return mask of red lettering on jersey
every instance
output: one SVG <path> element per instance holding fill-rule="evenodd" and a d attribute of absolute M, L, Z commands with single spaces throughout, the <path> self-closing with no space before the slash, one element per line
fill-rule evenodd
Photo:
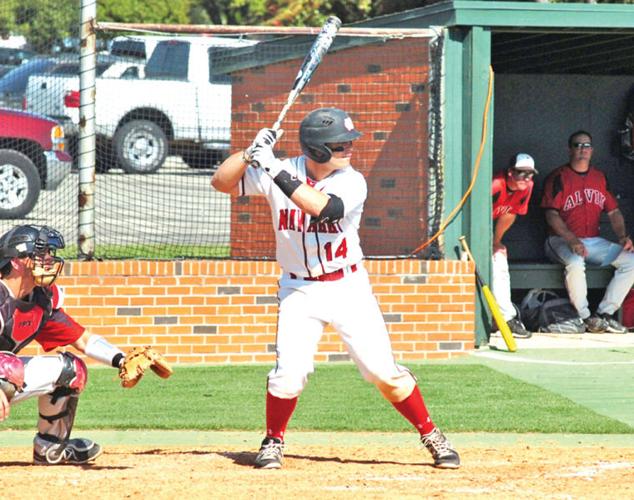
<path fill-rule="evenodd" d="M 307 232 L 316 232 L 316 223 L 313 221 L 311 221 L 307 229 Z"/>
<path fill-rule="evenodd" d="M 18 309 L 17 308 L 14 314 L 14 323 L 12 333 L 12 337 L 17 343 L 25 340 L 35 332 L 39 326 L 43 316 L 43 312 L 42 308 L 36 306 L 29 311 L 23 312 Z"/>
<path fill-rule="evenodd" d="M 288 220 L 288 229 L 290 230 L 294 230 L 296 226 L 295 221 L 297 210 L 295 209 L 290 209 Z"/>
<path fill-rule="evenodd" d="M 298 213 L 297 226 L 297 231 L 301 232 L 304 228 L 305 222 L 305 213 L 299 209 Z"/>
<path fill-rule="evenodd" d="M 279 217 L 278 230 L 287 230 L 288 228 L 288 209 L 280 209 L 279 213 Z"/>
<path fill-rule="evenodd" d="M 318 224 L 318 229 L 317 229 L 319 233 L 326 233 L 328 232 L 327 227 L 325 222 L 320 221 Z"/>
<path fill-rule="evenodd" d="M 328 224 L 327 222 L 328 232 L 331 233 L 337 233 L 339 232 L 338 229 L 334 223 L 329 222 Z"/>

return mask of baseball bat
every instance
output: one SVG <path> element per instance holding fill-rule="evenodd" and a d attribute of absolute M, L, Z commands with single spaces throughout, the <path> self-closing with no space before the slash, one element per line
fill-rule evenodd
<path fill-rule="evenodd" d="M 325 22 L 321 30 L 303 61 L 287 98 L 287 101 L 280 112 L 277 119 L 272 128 L 278 130 L 289 109 L 310 80 L 327 52 L 332 44 L 337 33 L 341 25 L 341 20 L 335 16 L 330 16 Z"/>
<path fill-rule="evenodd" d="M 480 275 L 476 262 L 467 243 L 465 236 L 460 236 L 459 240 L 464 250 L 470 259 L 475 265 L 475 273 L 478 285 L 479 285 L 492 316 L 495 321 L 504 340 L 510 352 L 515 352 L 517 349 L 517 345 L 508 325 L 504 318 L 497 302 L 493 294 Z"/>
<path fill-rule="evenodd" d="M 273 130 L 278 131 L 284 118 L 290 108 L 312 77 L 324 56 L 331 46 L 338 31 L 341 26 L 341 22 L 339 18 L 335 16 L 330 16 L 325 22 L 306 56 L 305 57 L 299 70 L 289 93 L 286 102 L 272 127 Z M 250 164 L 255 167 L 260 168 L 259 161 L 251 159 Z M 278 135 L 277 139 L 282 137 Z"/>

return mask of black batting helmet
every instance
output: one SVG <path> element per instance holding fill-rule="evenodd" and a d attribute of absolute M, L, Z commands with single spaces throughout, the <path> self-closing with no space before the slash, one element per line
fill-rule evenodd
<path fill-rule="evenodd" d="M 62 269 L 63 259 L 55 257 L 56 250 L 65 248 L 63 236 L 58 231 L 47 226 L 21 225 L 13 228 L 0 237 L 0 271 L 14 258 L 32 257 L 37 262 L 33 272 L 38 285 L 45 286 L 52 283 Z M 44 262 L 46 255 L 50 255 L 49 262 Z"/>
<path fill-rule="evenodd" d="M 336 108 L 320 108 L 313 111 L 306 116 L 301 123 L 299 132 L 301 148 L 304 154 L 311 159 L 319 163 L 325 163 L 329 161 L 333 153 L 326 144 L 351 141 L 359 138 L 362 134 L 356 130 L 349 115 L 343 110 Z"/>

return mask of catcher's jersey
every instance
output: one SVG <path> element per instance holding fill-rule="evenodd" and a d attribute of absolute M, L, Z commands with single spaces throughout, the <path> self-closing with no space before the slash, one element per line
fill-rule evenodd
<path fill-rule="evenodd" d="M 534 184 L 532 180 L 528 181 L 528 185 L 527 189 L 520 191 L 511 191 L 507 189 L 506 176 L 506 169 L 494 175 L 492 183 L 492 200 L 493 204 L 492 213 L 493 220 L 497 219 L 502 215 L 506 214 L 525 215 L 528 211 L 528 207 Z"/>
<path fill-rule="evenodd" d="M 27 299 L 16 299 L 2 281 L 0 281 L 0 351 L 9 351 L 17 354 L 24 347 L 34 340 L 41 344 L 45 351 L 49 351 L 57 347 L 65 346 L 73 343 L 83 334 L 84 328 L 78 324 L 61 309 L 63 302 L 63 291 L 54 284 L 48 288 L 36 287 Z"/>
<path fill-rule="evenodd" d="M 549 174 L 545 181 L 543 195 L 541 203 L 542 208 L 557 210 L 569 229 L 579 238 L 594 237 L 599 235 L 599 224 L 602 211 L 610 212 L 618 207 L 618 202 L 609 190 L 605 176 L 601 171 L 591 166 L 587 173 L 577 173 L 567 164 L 559 167 Z"/>
<path fill-rule="evenodd" d="M 364 204 L 367 194 L 367 185 L 363 176 L 351 167 L 335 171 L 326 178 L 316 182 L 307 177 L 305 159 L 304 155 L 284 160 L 284 168 L 298 179 L 327 194 L 337 195 L 344 203 L 344 217 L 337 222 L 315 222 L 310 215 L 303 212 L 286 196 L 262 169 L 248 167 L 239 185 L 240 195 L 262 194 L 266 197 L 270 205 L 276 240 L 276 251 L 277 261 L 285 272 L 294 274 L 300 277 L 315 277 L 359 263 L 363 257 L 358 232 Z"/>

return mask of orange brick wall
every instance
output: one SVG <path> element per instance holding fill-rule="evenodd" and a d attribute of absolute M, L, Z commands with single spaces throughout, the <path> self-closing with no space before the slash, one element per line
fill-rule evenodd
<path fill-rule="evenodd" d="M 319 107 L 338 107 L 346 110 L 363 136 L 356 141 L 352 165 L 365 176 L 368 184 L 368 194 L 360 231 L 365 256 L 408 255 L 427 237 L 428 93 L 429 69 L 429 38 L 406 38 L 341 50 L 327 54 L 311 80 L 289 111 L 282 125 L 285 133 L 277 148 L 278 157 L 289 157 L 301 154 L 298 134 L 299 124 L 306 114 Z M 260 128 L 272 125 L 286 102 L 291 83 L 295 78 L 302 59 L 287 61 L 241 71 L 233 75 L 232 100 L 232 151 L 243 149 L 250 144 Z M 270 220 L 270 209 L 262 197 L 238 198 L 232 198 L 231 251 L 234 258 L 274 257 L 274 238 Z"/>
<path fill-rule="evenodd" d="M 276 294 L 279 269 L 274 262 L 254 261 L 112 261 L 108 262 L 67 262 L 59 284 L 65 288 L 65 310 L 92 332 L 101 335 L 124 350 L 137 345 L 153 344 L 173 362 L 182 364 L 274 362 L 277 303 Z M 458 261 L 365 261 L 390 334 L 397 360 L 445 359 L 465 354 L 474 348 L 474 276 L 471 264 Z M 321 341 L 316 362 L 348 360 L 345 348 L 334 331 L 328 327 Z M 42 353 L 34 342 L 20 354 Z"/>

